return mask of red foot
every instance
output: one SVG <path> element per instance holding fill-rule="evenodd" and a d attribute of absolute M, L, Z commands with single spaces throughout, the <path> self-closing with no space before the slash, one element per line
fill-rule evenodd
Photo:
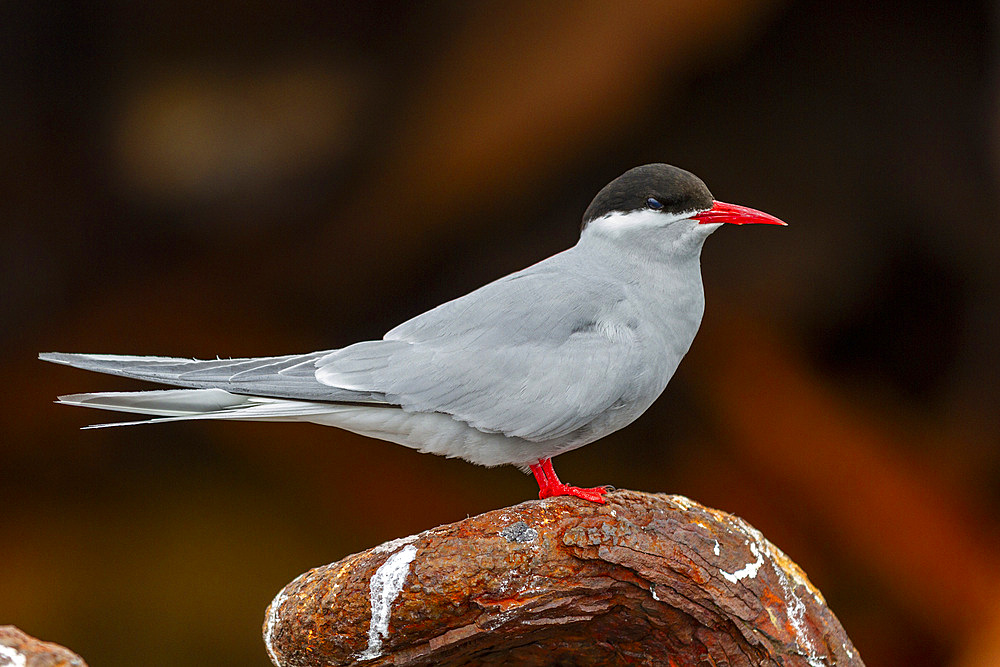
<path fill-rule="evenodd" d="M 550 459 L 540 459 L 537 464 L 529 466 L 538 482 L 540 490 L 539 498 L 543 499 L 554 496 L 565 495 L 573 496 L 597 503 L 604 504 L 605 500 L 602 496 L 608 492 L 608 487 L 580 488 L 562 483 L 558 478 L 554 470 Z"/>

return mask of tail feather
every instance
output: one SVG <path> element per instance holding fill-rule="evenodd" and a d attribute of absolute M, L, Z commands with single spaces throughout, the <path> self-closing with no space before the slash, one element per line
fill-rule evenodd
<path fill-rule="evenodd" d="M 95 428 L 172 421 L 208 419 L 258 421 L 282 421 L 307 419 L 311 416 L 321 415 L 336 410 L 336 406 L 326 403 L 237 395 L 218 388 L 203 389 L 188 389 L 130 392 L 110 392 L 88 393 L 60 396 L 57 403 L 154 416 L 153 419 L 93 425 L 86 428 Z"/>
<path fill-rule="evenodd" d="M 48 353 L 39 354 L 39 359 L 77 368 L 189 388 L 219 388 L 234 394 L 264 396 L 312 401 L 381 402 L 385 397 L 371 392 L 361 392 L 335 387 L 319 382 L 316 378 L 316 361 L 330 353 L 325 351 L 306 354 L 255 358 L 203 360 L 148 356 Z"/>
<path fill-rule="evenodd" d="M 86 407 L 159 416 L 180 416 L 214 412 L 241 407 L 248 403 L 248 397 L 236 395 L 220 389 L 178 389 L 168 390 L 129 392 L 108 392 L 86 393 L 58 396 L 58 403 Z"/>

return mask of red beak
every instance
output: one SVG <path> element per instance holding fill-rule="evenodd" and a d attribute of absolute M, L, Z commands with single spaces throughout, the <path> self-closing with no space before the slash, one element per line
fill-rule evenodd
<path fill-rule="evenodd" d="M 746 224 L 771 224 L 787 226 L 787 224 L 779 219 L 766 213 L 751 208 L 719 201 L 715 201 L 711 209 L 693 216 L 701 224 L 715 223 Z"/>

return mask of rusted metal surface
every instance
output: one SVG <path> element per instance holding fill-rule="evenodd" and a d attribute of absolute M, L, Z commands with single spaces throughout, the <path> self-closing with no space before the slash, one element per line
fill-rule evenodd
<path fill-rule="evenodd" d="M 60 645 L 41 641 L 29 635 L 12 625 L 0 626 L 0 667 L 87 667 L 85 661 L 78 655 Z"/>
<path fill-rule="evenodd" d="M 677 496 L 614 490 L 604 506 L 564 497 L 526 502 L 387 543 L 304 574 L 280 591 L 265 615 L 264 634 L 271 661 L 282 667 L 345 665 L 647 664 L 652 665 L 863 665 L 861 658 L 821 595 L 792 561 L 743 520 Z"/>

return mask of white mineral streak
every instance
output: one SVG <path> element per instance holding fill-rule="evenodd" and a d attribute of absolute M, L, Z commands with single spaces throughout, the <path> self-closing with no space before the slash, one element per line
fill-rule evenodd
<path fill-rule="evenodd" d="M 757 542 L 748 542 L 751 553 L 755 558 L 754 562 L 748 563 L 742 568 L 734 572 L 730 573 L 720 568 L 719 571 L 729 582 L 736 583 L 746 577 L 755 578 L 760 568 L 764 562 L 764 557 L 757 545 Z"/>
<path fill-rule="evenodd" d="M 377 569 L 370 582 L 371 619 L 368 637 L 368 645 L 365 651 L 355 656 L 358 660 L 368 660 L 381 656 L 383 638 L 387 638 L 392 606 L 402 589 L 417 551 L 416 547 L 407 543 L 403 548 L 393 554 Z"/>
<path fill-rule="evenodd" d="M 800 648 L 804 650 L 807 661 L 811 667 L 823 667 L 824 663 L 822 657 L 818 656 L 816 649 L 811 640 L 804 622 L 806 610 L 805 605 L 795 592 L 795 586 L 789 582 L 783 568 L 775 566 L 774 569 L 778 577 L 779 582 L 785 594 L 785 601 L 788 619 L 793 628 Z"/>
<path fill-rule="evenodd" d="M 676 506 L 685 511 L 689 510 L 697 504 L 690 499 L 682 495 L 676 494 L 671 494 L 668 499 Z"/>
<path fill-rule="evenodd" d="M 270 611 L 268 615 L 266 630 L 264 636 L 265 646 L 272 663 L 277 667 L 281 667 L 281 663 L 277 654 L 272 647 L 272 642 L 274 630 L 279 618 L 279 612 L 281 607 L 288 597 L 288 591 L 307 574 L 303 573 L 279 592 L 273 600 L 270 606 Z"/>
<path fill-rule="evenodd" d="M 7 667 L 26 667 L 27 658 L 19 651 L 12 647 L 4 645 L 0 645 L 0 666 Z"/>
<path fill-rule="evenodd" d="M 809 635 L 805 622 L 806 607 L 795 591 L 797 586 L 802 586 L 808 591 L 813 590 L 811 586 L 793 565 L 791 573 L 777 563 L 789 562 L 787 556 L 755 529 L 738 517 L 734 517 L 732 523 L 740 532 L 748 537 L 751 552 L 756 558 L 755 562 L 732 574 L 719 570 L 725 578 L 734 583 L 746 576 L 755 577 L 764 560 L 764 554 L 770 562 L 784 593 L 784 600 L 787 617 L 794 631 L 797 646 L 811 667 L 825 667 L 824 657 L 819 654 Z M 813 596 L 819 604 L 824 604 L 821 598 L 815 592 Z"/>
<path fill-rule="evenodd" d="M 394 552 L 403 546 L 409 544 L 417 539 L 422 534 L 417 534 L 406 537 L 394 539 L 386 542 L 376 547 L 374 547 L 373 552 L 379 554 L 389 552 Z"/>
<path fill-rule="evenodd" d="M 818 604 L 825 605 L 822 597 L 805 578 L 803 573 L 793 564 L 787 570 L 778 563 L 790 563 L 787 557 L 758 531 L 738 517 L 707 510 L 718 520 L 724 521 L 745 537 L 754 560 L 735 572 L 728 572 L 720 568 L 720 572 L 730 583 L 737 583 L 745 578 L 755 578 L 766 559 L 771 563 L 782 589 L 787 617 L 793 629 L 798 649 L 811 667 L 825 667 L 824 657 L 819 654 L 809 635 L 805 622 L 806 606 L 795 591 L 800 586 L 810 593 Z M 672 495 L 668 498 L 674 505 L 684 511 L 689 511 L 698 504 L 681 495 Z M 721 555 L 720 543 L 716 540 L 712 549 L 716 556 Z"/>

